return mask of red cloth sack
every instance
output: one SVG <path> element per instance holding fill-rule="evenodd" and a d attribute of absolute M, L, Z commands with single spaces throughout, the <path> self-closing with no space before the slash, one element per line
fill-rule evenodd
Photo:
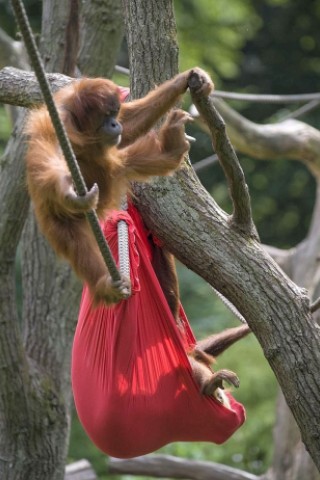
<path fill-rule="evenodd" d="M 72 353 L 72 379 L 75 404 L 82 425 L 93 442 L 104 452 L 114 457 L 127 458 L 149 453 L 169 443 L 177 441 L 205 441 L 219 443 L 226 441 L 245 421 L 245 410 L 230 394 L 231 410 L 227 409 L 214 398 L 201 395 L 198 386 L 193 378 L 186 352 L 196 342 L 182 307 L 180 311 L 185 332 L 178 329 L 159 284 L 151 263 L 153 244 L 136 209 L 130 205 L 128 212 L 113 212 L 102 227 L 115 259 L 117 262 L 117 221 L 124 218 L 129 228 L 129 246 L 131 266 L 132 296 L 112 307 L 100 306 L 94 308 L 88 289 L 84 288 Z"/>

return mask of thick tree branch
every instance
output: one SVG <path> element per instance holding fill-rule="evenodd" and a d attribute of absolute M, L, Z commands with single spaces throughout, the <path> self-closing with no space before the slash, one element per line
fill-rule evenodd
<path fill-rule="evenodd" d="M 29 108 L 34 106 L 43 102 L 41 92 L 36 78 L 33 72 L 29 72 L 11 67 L 4 67 L 0 72 L 0 102 L 7 104 Z M 46 74 L 53 91 L 56 91 L 72 81 L 75 80 L 62 74 Z"/>
<path fill-rule="evenodd" d="M 267 245 L 263 245 L 265 250 L 276 262 L 289 277 L 291 277 L 292 273 L 292 263 L 295 250 L 296 249 L 292 249 L 286 250 Z"/>
<path fill-rule="evenodd" d="M 149 477 L 186 479 L 195 480 L 252 480 L 258 480 L 259 477 L 237 469 L 215 463 L 177 458 L 176 456 L 160 455 L 147 455 L 142 457 L 138 457 L 126 460 L 122 460 L 114 458 L 110 458 L 108 464 L 108 471 L 112 474 L 122 474 L 141 475 Z"/>

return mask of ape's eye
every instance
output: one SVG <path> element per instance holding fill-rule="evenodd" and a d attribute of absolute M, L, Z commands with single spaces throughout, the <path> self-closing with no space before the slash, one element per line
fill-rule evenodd
<path fill-rule="evenodd" d="M 108 116 L 116 117 L 118 115 L 119 111 L 119 109 L 113 109 L 115 110 L 111 110 L 107 115 Z"/>

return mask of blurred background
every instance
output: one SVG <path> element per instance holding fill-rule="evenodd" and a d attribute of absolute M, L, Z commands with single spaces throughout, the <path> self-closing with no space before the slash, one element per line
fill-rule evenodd
<path fill-rule="evenodd" d="M 175 6 L 180 52 L 180 71 L 198 65 L 210 73 L 218 90 L 242 93 L 263 94 L 294 94 L 315 92 L 319 89 L 320 55 L 319 23 L 320 19 L 320 0 L 227 0 L 181 0 L 175 2 Z M 272 458 L 272 432 L 274 421 L 277 384 L 254 336 L 249 336 L 219 357 L 218 366 L 236 371 L 241 381 L 240 389 L 234 393 L 236 398 L 246 406 L 247 420 L 243 427 L 224 445 L 178 443 L 165 447 L 161 452 L 198 459 L 220 462 L 258 474 L 265 472 Z M 257 160 L 240 155 L 239 158 L 244 171 L 251 195 L 253 215 L 262 243 L 290 249 L 303 239 L 307 233 L 315 197 L 315 183 L 310 173 L 301 163 L 283 159 L 279 161 Z M 181 265 L 178 265 L 182 302 L 198 339 L 239 323 L 204 281 Z M 295 114 L 301 104 L 252 103 L 238 100 L 228 102 L 233 108 L 252 121 L 259 123 L 273 123 Z M 74 415 L 69 456 L 70 462 L 84 457 L 92 462 L 100 479 L 106 478 L 105 456 L 96 449 L 88 439 Z M 219 164 L 216 162 L 198 172 L 200 180 L 221 207 L 229 213 L 231 208 L 224 176 Z M 206 134 L 195 124 L 187 125 L 187 133 L 197 138 L 190 151 L 192 164 L 212 155 L 211 142 Z M 0 27 L 13 36 L 16 29 L 14 20 L 10 12 L 8 0 L 0 0 Z M 37 0 L 24 0 L 34 30 L 40 32 L 41 2 Z M 0 103 L 0 154 L 12 130 L 4 107 Z M 298 118 L 318 129 L 320 125 L 320 107 Z M 125 40 L 118 58 L 118 65 L 128 67 Z M 128 77 L 116 73 L 113 79 L 121 85 L 128 85 Z M 187 99 L 185 109 L 190 106 Z"/>

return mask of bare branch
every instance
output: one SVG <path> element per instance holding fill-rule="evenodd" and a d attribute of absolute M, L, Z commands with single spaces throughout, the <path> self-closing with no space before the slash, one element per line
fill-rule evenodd
<path fill-rule="evenodd" d="M 283 121 L 287 119 L 291 119 L 300 117 L 306 114 L 319 107 L 320 103 L 320 100 L 313 100 L 294 111 L 289 113 L 281 118 L 282 122 Z"/>
<path fill-rule="evenodd" d="M 201 170 L 206 168 L 214 164 L 219 160 L 217 155 L 215 154 L 212 155 L 201 160 L 197 162 L 192 165 L 195 171 L 198 172 Z"/>
<path fill-rule="evenodd" d="M 320 297 L 310 305 L 310 311 L 313 313 L 319 309 L 320 307 Z"/>
<path fill-rule="evenodd" d="M 87 460 L 83 459 L 66 466 L 65 471 L 65 480 L 97 480 L 97 477 L 90 463 Z"/>
<path fill-rule="evenodd" d="M 212 99 L 196 93 L 201 86 L 198 75 L 195 72 L 189 80 L 189 86 L 192 98 L 198 110 L 205 121 L 210 131 L 212 138 L 214 149 L 218 156 L 225 173 L 229 186 L 230 193 L 233 204 L 232 224 L 241 229 L 241 231 L 251 236 L 257 236 L 254 224 L 252 219 L 250 197 L 243 172 L 235 152 L 226 134 L 225 124 L 222 118 L 214 107 Z"/>
<path fill-rule="evenodd" d="M 150 477 L 165 478 L 179 478 L 195 480 L 227 480 L 258 480 L 259 477 L 243 471 L 215 463 L 189 460 L 166 455 L 147 455 L 142 457 L 138 457 L 126 460 L 122 460 L 110 457 L 108 465 L 109 473 L 116 474 L 121 474 L 142 475 Z"/>

